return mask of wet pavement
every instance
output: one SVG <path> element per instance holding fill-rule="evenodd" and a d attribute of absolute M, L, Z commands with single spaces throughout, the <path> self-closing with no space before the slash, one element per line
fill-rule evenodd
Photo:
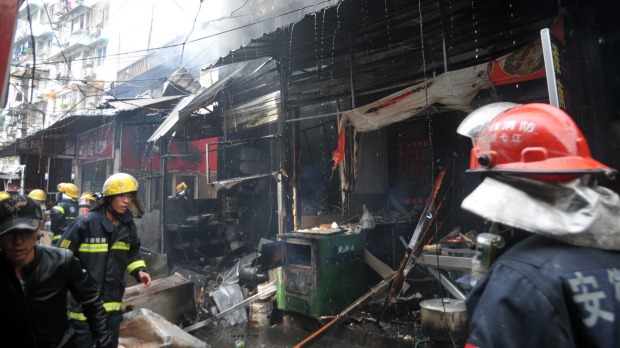
<path fill-rule="evenodd" d="M 428 348 L 461 347 L 464 345 L 451 342 L 444 343 L 430 342 L 421 329 L 420 301 L 440 292 L 439 284 L 433 277 L 418 276 L 407 281 L 416 289 L 407 296 L 394 299 L 385 312 L 384 320 L 380 324 L 378 319 L 382 312 L 385 296 L 380 294 L 374 296 L 336 324 L 331 327 L 304 347 L 407 347 Z M 249 320 L 232 326 L 223 320 L 192 332 L 194 336 L 215 348 L 237 347 L 237 342 L 243 342 L 243 347 L 293 347 L 306 339 L 320 328 L 318 321 L 292 312 L 282 313 L 277 309 L 274 303 L 268 319 L 258 324 L 252 317 L 252 309 L 247 307 Z M 204 294 L 216 289 L 219 283 L 220 273 L 203 267 L 192 267 L 194 271 L 175 269 L 196 282 L 197 291 Z M 214 303 L 207 302 L 200 305 L 204 309 L 213 307 Z M 324 319 L 323 325 L 328 323 L 330 319 Z"/>
<path fill-rule="evenodd" d="M 397 320 L 389 320 L 385 323 L 377 323 L 375 314 L 363 311 L 353 316 L 345 318 L 309 343 L 304 347 L 413 347 L 418 343 L 417 348 L 424 348 L 431 347 L 430 343 L 426 343 L 426 337 L 421 333 L 419 325 L 419 311 L 411 310 L 411 315 Z M 257 327 L 247 322 L 239 325 L 231 326 L 226 325 L 205 327 L 196 331 L 193 335 L 215 348 L 234 347 L 237 341 L 243 341 L 245 347 L 293 347 L 304 340 L 316 331 L 317 323 L 312 328 L 312 322 L 305 322 L 299 317 L 292 315 L 288 315 L 277 320 L 277 324 L 270 325 L 265 327 Z M 369 306 L 371 310 L 378 306 Z"/>
<path fill-rule="evenodd" d="M 300 328 L 277 324 L 267 328 L 257 328 L 247 324 L 221 328 L 205 328 L 194 332 L 194 336 L 200 339 L 215 348 L 225 348 L 235 347 L 236 341 L 244 341 L 244 347 L 276 348 L 285 347 L 292 347 L 301 342 L 313 333 Z M 331 329 L 304 347 L 412 347 L 416 344 L 415 338 L 404 330 L 400 333 L 396 332 L 387 332 L 375 325 L 346 325 Z M 423 343 L 418 348 L 426 347 Z"/>

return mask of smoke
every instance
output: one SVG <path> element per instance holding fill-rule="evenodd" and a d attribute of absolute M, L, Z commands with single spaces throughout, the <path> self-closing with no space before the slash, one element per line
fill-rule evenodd
<path fill-rule="evenodd" d="M 186 0 L 161 1 L 151 0 L 130 0 L 110 12 L 117 11 L 119 18 L 114 20 L 115 30 L 111 32 L 109 53 L 119 53 L 161 47 L 186 42 L 178 48 L 183 52 L 183 61 L 176 62 L 181 67 L 185 67 L 197 76 L 200 69 L 215 61 L 220 57 L 248 43 L 251 39 L 256 38 L 303 18 L 306 14 L 317 11 L 331 3 L 324 0 L 297 0 L 289 1 L 255 0 L 206 1 Z M 116 50 L 112 41 L 115 31 L 120 39 Z"/>

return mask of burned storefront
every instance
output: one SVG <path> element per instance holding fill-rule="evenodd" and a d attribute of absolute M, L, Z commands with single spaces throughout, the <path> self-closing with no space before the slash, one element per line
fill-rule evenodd
<path fill-rule="evenodd" d="M 456 128 L 471 110 L 498 100 L 519 103 L 550 101 L 541 29 L 547 29 L 574 54 L 578 42 L 592 37 L 578 37 L 566 28 L 583 24 L 575 20 L 575 8 L 552 2 L 499 4 L 495 2 L 420 2 L 394 1 L 382 2 L 346 0 L 265 35 L 219 59 L 208 71 L 219 70 L 221 80 L 193 96 L 156 131 L 152 140 L 162 137 L 166 142 L 182 136 L 197 139 L 218 138 L 205 143 L 205 155 L 217 148 L 217 159 L 207 159 L 207 168 L 217 168 L 217 173 L 209 174 L 206 185 L 218 190 L 215 210 L 199 210 L 196 215 L 209 214 L 226 240 L 223 259 L 191 249 L 183 258 L 202 268 L 206 263 L 224 261 L 228 255 L 260 251 L 273 262 L 249 261 L 260 273 L 280 266 L 268 279 L 275 282 L 275 304 L 269 305 L 288 317 L 312 319 L 310 328 L 327 327 L 379 293 L 388 290 L 373 308 L 355 318 L 360 322 L 404 323 L 407 328 L 419 329 L 421 301 L 441 297 L 452 297 L 459 315 L 463 310 L 459 302 L 467 289 L 453 282 L 471 269 L 474 236 L 489 229 L 484 222 L 460 210 L 460 203 L 479 181 L 479 177 L 463 175 L 469 167 L 470 140 L 457 135 Z M 607 121 L 590 121 L 578 116 L 588 132 L 602 134 Z M 584 103 L 585 96 L 575 93 L 575 83 L 565 86 L 563 97 Z M 613 156 L 601 146 L 609 135 L 601 135 L 592 147 L 604 158 Z M 564 72 L 579 81 L 573 61 L 562 61 Z M 246 277 L 247 300 L 261 290 Z M 201 131 L 201 125 L 222 130 L 208 134 Z M 411 330 L 417 341 L 421 331 Z M 427 309 L 437 310 L 433 303 L 427 303 Z"/>

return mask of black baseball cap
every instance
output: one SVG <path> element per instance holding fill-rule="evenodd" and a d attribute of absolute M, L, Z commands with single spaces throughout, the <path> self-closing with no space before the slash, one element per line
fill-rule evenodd
<path fill-rule="evenodd" d="M 23 195 L 15 195 L 11 197 L 0 201 L 0 236 L 6 233 L 17 229 L 35 232 L 38 230 L 42 216 L 40 205 L 38 204 L 31 198 Z"/>

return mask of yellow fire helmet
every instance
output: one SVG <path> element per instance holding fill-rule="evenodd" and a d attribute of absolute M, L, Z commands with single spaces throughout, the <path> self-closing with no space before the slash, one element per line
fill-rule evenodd
<path fill-rule="evenodd" d="M 40 189 L 36 189 L 34 190 L 33 190 L 27 195 L 31 198 L 37 200 L 41 202 L 46 202 L 47 198 L 47 196 L 46 192 Z"/>
<path fill-rule="evenodd" d="M 0 201 L 6 199 L 10 198 L 11 195 L 8 193 L 4 191 L 0 191 Z"/>
<path fill-rule="evenodd" d="M 76 185 L 72 183 L 62 183 L 57 186 L 58 191 L 68 195 L 69 196 L 75 199 L 79 198 L 79 191 Z"/>
<path fill-rule="evenodd" d="M 95 201 L 95 199 L 92 193 L 87 191 L 82 193 L 79 200 L 80 202 L 84 201 L 88 202 L 93 201 Z"/>
<path fill-rule="evenodd" d="M 124 173 L 117 173 L 112 175 L 104 182 L 102 190 L 105 196 L 111 196 L 130 192 L 134 192 L 138 190 L 138 181 L 132 176 L 128 174 Z"/>
<path fill-rule="evenodd" d="M 188 186 L 184 183 L 186 182 L 183 182 L 179 183 L 176 187 L 176 193 L 178 193 L 188 188 Z"/>
<path fill-rule="evenodd" d="M 131 175 L 124 173 L 117 173 L 110 176 L 104 183 L 102 189 L 104 197 L 108 197 L 126 193 L 133 193 L 133 200 L 129 207 L 129 208 L 135 217 L 141 217 L 144 213 L 144 208 L 138 192 L 138 181 Z"/>

